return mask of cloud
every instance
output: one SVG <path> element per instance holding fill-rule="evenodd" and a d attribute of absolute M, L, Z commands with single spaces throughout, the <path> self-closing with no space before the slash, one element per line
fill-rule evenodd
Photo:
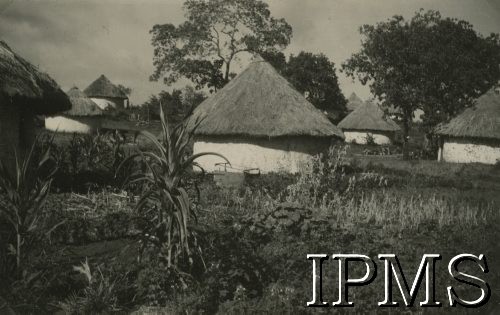
<path fill-rule="evenodd" d="M 149 31 L 154 24 L 183 22 L 182 0 L 151 0 L 145 1 L 119 0 L 40 0 L 36 1 L 20 0 L 0 0 L 0 38 L 6 41 L 15 50 L 55 78 L 63 88 L 67 89 L 75 84 L 83 89 L 101 74 L 106 74 L 112 81 L 131 87 L 133 91 L 131 98 L 134 103 L 140 103 L 152 94 L 168 87 L 159 82 L 150 82 L 149 77 L 153 70 L 152 59 L 153 53 Z M 359 25 L 372 24 L 398 14 L 409 17 L 420 8 L 440 10 L 445 16 L 452 16 L 468 20 L 482 33 L 500 32 L 500 3 L 496 0 L 442 0 L 438 1 L 424 0 L 409 1 L 397 0 L 372 1 L 368 0 L 269 0 L 271 12 L 275 17 L 284 17 L 293 27 L 292 43 L 284 52 L 296 54 L 301 51 L 322 52 L 339 65 L 360 47 Z M 340 75 L 341 85 L 346 95 L 353 91 L 366 98 L 370 95 L 368 89 Z"/>

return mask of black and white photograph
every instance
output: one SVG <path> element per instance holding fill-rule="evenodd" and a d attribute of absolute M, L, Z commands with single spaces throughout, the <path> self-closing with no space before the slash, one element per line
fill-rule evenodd
<path fill-rule="evenodd" d="M 144 315 L 231 314 L 500 314 L 500 0 L 0 0 L 0 315 L 47 314 L 121 314 Z"/>

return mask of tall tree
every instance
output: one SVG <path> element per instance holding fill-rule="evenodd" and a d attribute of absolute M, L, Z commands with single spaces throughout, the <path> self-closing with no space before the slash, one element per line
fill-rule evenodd
<path fill-rule="evenodd" d="M 372 93 L 386 105 L 393 106 L 402 113 L 404 158 L 408 158 L 407 144 L 411 121 L 415 110 L 419 108 L 425 111 L 423 119 L 430 139 L 435 125 L 450 118 L 466 107 L 471 105 L 471 101 L 489 89 L 500 78 L 500 43 L 498 34 L 492 34 L 486 38 L 478 34 L 468 22 L 452 18 L 443 18 L 438 11 L 426 11 L 420 10 L 409 22 L 401 16 L 395 16 L 388 20 L 374 25 L 363 25 L 359 31 L 363 35 L 362 48 L 343 64 L 342 69 L 352 77 L 356 77 L 364 84 L 369 84 Z"/>
<path fill-rule="evenodd" d="M 156 69 L 150 79 L 157 81 L 163 77 L 165 84 L 171 84 L 182 77 L 188 78 L 196 84 L 197 88 L 208 87 L 217 90 L 226 84 L 231 78 L 231 65 L 238 55 L 245 52 L 260 52 L 272 49 L 284 48 L 289 44 L 292 33 L 292 27 L 283 19 L 277 19 L 271 16 L 267 3 L 260 0 L 185 0 L 184 7 L 187 20 L 178 26 L 172 24 L 154 25 L 151 31 L 154 50 L 153 62 Z"/>
<path fill-rule="evenodd" d="M 315 107 L 328 112 L 337 112 L 337 114 L 342 114 L 346 112 L 346 106 L 347 102 L 339 87 L 335 64 L 328 59 L 324 54 L 314 54 L 307 52 L 301 52 L 296 56 L 290 56 L 284 72 L 285 76 L 299 92 L 303 93 L 308 92 L 308 99 Z"/>
<path fill-rule="evenodd" d="M 208 97 L 201 91 L 196 90 L 196 89 L 191 86 L 186 86 L 182 91 L 181 99 L 181 103 L 183 107 L 185 114 L 188 115 L 202 102 Z"/>
<path fill-rule="evenodd" d="M 124 86 L 124 85 L 119 84 L 117 87 L 122 91 L 125 95 L 130 96 L 132 92 L 132 88 Z"/>
<path fill-rule="evenodd" d="M 290 55 L 288 62 L 285 56 L 282 52 L 276 51 L 267 51 L 260 54 L 268 62 L 282 75 L 300 92 L 305 94 L 307 92 L 309 101 L 318 109 L 329 112 L 329 114 L 335 114 L 337 120 L 345 114 L 347 101 L 342 93 L 338 83 L 338 78 L 336 72 L 335 64 L 322 54 L 314 54 L 307 52 L 301 52 L 296 56 Z"/>
<path fill-rule="evenodd" d="M 162 105 L 164 111 L 171 123 L 175 125 L 180 122 L 190 114 L 192 110 L 202 102 L 206 97 L 204 93 L 200 91 L 196 91 L 192 86 L 187 86 L 182 89 L 175 89 L 170 93 L 167 91 L 162 91 L 157 95 L 151 95 L 148 101 L 145 102 L 140 108 L 140 115 L 145 119 L 156 120 L 160 120 L 160 104 Z"/>
<path fill-rule="evenodd" d="M 280 51 L 268 50 L 269 51 L 264 51 L 260 53 L 260 56 L 266 61 L 274 67 L 280 74 L 284 76 L 286 71 L 287 63 L 286 57 L 284 53 Z"/>

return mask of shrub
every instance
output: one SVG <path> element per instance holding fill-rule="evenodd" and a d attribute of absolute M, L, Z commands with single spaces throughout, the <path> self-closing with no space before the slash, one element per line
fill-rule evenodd
<path fill-rule="evenodd" d="M 205 298 L 211 302 L 209 309 L 216 309 L 220 303 L 233 299 L 240 291 L 244 290 L 250 299 L 261 295 L 264 288 L 268 282 L 272 281 L 271 269 L 263 259 L 256 253 L 258 249 L 265 241 L 262 236 L 250 230 L 245 223 L 234 223 L 231 225 L 225 225 L 210 229 L 200 234 L 199 238 L 206 269 L 200 278 L 200 287 L 205 293 Z"/>
<path fill-rule="evenodd" d="M 287 201 L 294 203 L 298 203 L 304 206 L 314 207 L 329 199 L 333 198 L 336 193 L 343 191 L 347 189 L 347 185 L 345 168 L 347 164 L 346 155 L 346 146 L 340 147 L 336 146 L 332 146 L 326 154 L 321 154 L 317 156 L 302 169 L 296 183 L 289 186 L 287 190 Z"/>
<path fill-rule="evenodd" d="M 288 186 L 292 184 L 297 180 L 297 176 L 295 175 L 284 173 L 271 173 L 267 174 L 262 174 L 255 176 L 245 176 L 244 186 L 249 188 L 255 191 L 260 190 L 268 194 L 273 198 L 279 198 L 285 192 Z"/>
<path fill-rule="evenodd" d="M 373 135 L 374 134 L 368 133 L 367 132 L 366 139 L 366 144 L 369 145 L 376 145 L 375 139 Z"/>
<path fill-rule="evenodd" d="M 175 268 L 169 268 L 157 260 L 149 260 L 147 264 L 139 271 L 137 281 L 137 293 L 145 305 L 152 306 L 165 306 L 170 299 L 186 290 L 189 282 L 188 277 L 180 273 Z"/>
<path fill-rule="evenodd" d="M 16 270 L 20 275 L 25 250 L 29 250 L 30 237 L 39 231 L 46 233 L 50 231 L 51 227 L 41 226 L 41 222 L 39 222 L 42 207 L 48 195 L 53 178 L 57 168 L 51 156 L 50 147 L 41 148 L 37 147 L 38 138 L 33 144 L 28 153 L 24 156 L 16 154 L 15 158 L 16 164 L 13 170 L 4 161 L 0 161 L 0 214 L 5 221 L 9 223 L 9 227 L 15 234 L 14 244 L 8 244 L 10 251 L 15 257 L 15 262 Z"/>
<path fill-rule="evenodd" d="M 87 260 L 79 266 L 74 266 L 74 270 L 78 272 L 85 277 L 86 285 L 81 293 L 73 293 L 63 302 L 59 304 L 60 308 L 67 314 L 99 314 L 112 312 L 120 310 L 117 305 L 118 297 L 117 291 L 121 281 L 124 281 L 126 275 L 122 275 L 119 279 L 118 277 L 113 278 L 103 273 L 99 267 L 96 268 L 97 271 L 92 271 Z"/>
<path fill-rule="evenodd" d="M 72 193 L 56 194 L 52 194 L 47 200 L 44 210 L 44 220 L 54 225 L 58 223 L 63 222 L 54 229 L 50 235 L 49 242 L 56 244 L 62 244 L 81 245 L 99 241 L 133 237 L 137 234 L 137 230 L 142 221 L 133 210 L 132 206 L 132 202 L 128 196 L 114 193 L 109 189 L 104 189 L 98 193 L 90 193 L 86 195 L 80 195 Z"/>
<path fill-rule="evenodd" d="M 299 174 L 297 182 L 289 186 L 287 190 L 286 201 L 293 203 L 297 203 L 305 207 L 313 208 L 316 207 L 327 207 L 329 203 L 335 202 L 335 199 L 342 198 L 348 198 L 360 189 L 364 188 L 385 187 L 389 185 L 388 178 L 373 172 L 368 172 L 357 169 L 349 163 L 346 153 L 347 147 L 332 146 L 326 155 L 322 154 L 314 158 L 307 167 L 303 168 Z"/>
<path fill-rule="evenodd" d="M 66 145 L 55 146 L 56 155 L 59 167 L 54 183 L 57 188 L 62 191 L 67 191 L 71 190 L 80 191 L 87 191 L 95 186 L 113 185 L 118 188 L 122 184 L 129 170 L 123 168 L 121 172 L 116 172 L 119 165 L 127 155 L 125 148 L 125 139 L 117 132 L 111 133 L 99 133 L 95 135 L 82 135 L 74 134 Z"/>

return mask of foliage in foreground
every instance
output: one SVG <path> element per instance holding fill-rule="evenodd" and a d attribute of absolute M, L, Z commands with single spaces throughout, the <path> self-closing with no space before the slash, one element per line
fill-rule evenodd
<path fill-rule="evenodd" d="M 9 296 L 9 301 L 18 301 L 25 291 L 23 301 L 36 301 L 38 313 L 48 313 L 52 304 L 69 312 L 86 309 L 91 313 L 103 313 L 119 309 L 126 313 L 138 309 L 175 314 L 198 313 L 210 314 L 301 313 L 312 311 L 303 306 L 311 295 L 310 262 L 305 258 L 307 253 L 363 253 L 373 257 L 382 252 L 397 253 L 405 270 L 414 271 L 423 252 L 436 252 L 443 255 L 443 261 L 461 252 L 484 253 L 490 262 L 500 259 L 496 241 L 498 234 L 496 227 L 500 222 L 497 200 L 467 199 L 469 185 L 459 186 L 447 183 L 447 178 L 436 180 L 427 175 L 413 175 L 387 171 L 379 167 L 360 167 L 346 158 L 343 148 L 336 148 L 316 160 L 297 177 L 275 174 L 251 180 L 243 188 L 231 189 L 217 187 L 212 181 L 199 181 L 202 202 L 191 204 L 197 208 L 198 220 L 189 220 L 189 246 L 201 254 L 193 256 L 193 263 L 171 268 L 155 246 L 146 247 L 142 262 L 135 259 L 139 247 L 131 234 L 127 242 L 109 241 L 104 234 L 82 246 L 72 247 L 67 253 L 47 252 L 31 270 L 48 270 L 36 286 L 17 284 L 16 298 Z M 101 193 L 78 196 L 54 198 L 61 209 L 68 208 L 76 218 L 107 221 L 110 215 L 117 215 L 131 221 L 136 219 L 123 214 L 133 212 L 134 200 L 118 196 L 111 197 L 108 191 Z M 351 289 L 357 312 L 375 312 L 383 286 L 378 277 L 370 286 Z M 335 269 L 325 268 L 324 298 L 331 300 L 335 297 Z M 436 284 L 442 285 L 449 280 L 444 263 L 438 265 Z M 91 281 L 81 273 L 72 269 L 89 255 L 88 267 L 80 266 L 93 276 Z M 500 280 L 500 275 L 492 271 L 486 280 L 494 287 Z M 481 312 L 498 302 L 500 298 L 494 290 L 491 302 Z M 64 237 L 53 239 L 55 248 L 61 248 Z M 440 286 L 437 299 L 447 301 Z M 362 272 L 354 265 L 352 273 Z M 71 257 L 72 252 L 79 252 L 81 256 Z M 467 294 L 467 286 L 458 293 Z M 10 304 L 20 309 L 18 302 Z M 32 276 L 28 272 L 25 283 Z"/>
<path fill-rule="evenodd" d="M 199 153 L 189 156 L 187 154 L 188 146 L 192 139 L 193 132 L 200 123 L 196 121 L 192 127 L 188 127 L 187 122 L 171 128 L 162 107 L 160 109 L 162 132 L 160 141 L 154 135 L 146 131 L 140 133 L 154 144 L 155 151 L 141 151 L 126 158 L 118 169 L 139 158 L 146 165 L 145 169 L 141 168 L 130 177 L 128 183 L 133 184 L 139 183 L 143 185 L 143 191 L 136 207 L 138 213 L 148 222 L 141 228 L 142 240 L 144 247 L 154 246 L 160 251 L 156 254 L 164 259 L 168 268 L 176 267 L 186 259 L 192 265 L 192 251 L 190 241 L 191 233 L 189 229 L 189 220 L 195 217 L 191 201 L 185 186 L 186 173 L 198 164 L 194 160 L 205 155 L 217 155 L 227 161 L 223 156 L 217 153 Z"/>
<path fill-rule="evenodd" d="M 37 140 L 32 145 L 30 150 L 25 154 L 15 153 L 15 163 L 14 168 L 5 161 L 0 161 L 0 219 L 5 220 L 9 225 L 10 231 L 15 232 L 15 239 L 13 243 L 7 244 L 11 255 L 15 256 L 15 273 L 20 274 L 22 270 L 22 265 L 24 258 L 24 250 L 28 248 L 33 241 L 32 236 L 41 230 L 46 234 L 50 234 L 53 227 L 48 227 L 42 226 L 44 222 L 41 219 L 41 210 L 49 192 L 52 181 L 57 168 L 51 156 L 50 147 L 41 148 L 41 152 L 37 152 Z"/>

